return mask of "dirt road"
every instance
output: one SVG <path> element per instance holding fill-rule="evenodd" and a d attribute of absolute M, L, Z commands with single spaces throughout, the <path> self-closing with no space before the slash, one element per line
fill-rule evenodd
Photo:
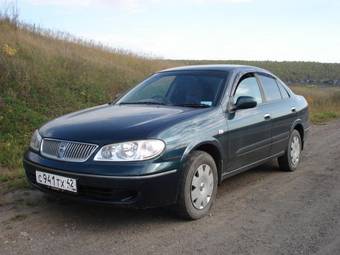
<path fill-rule="evenodd" d="M 304 154 L 303 162 L 295 173 L 280 172 L 275 164 L 269 164 L 228 179 L 219 187 L 217 200 L 210 216 L 197 221 L 187 222 L 177 219 L 165 209 L 155 209 L 142 211 L 89 206 L 62 201 L 50 201 L 38 192 L 29 191 L 6 194 L 7 203 L 0 205 L 0 254 L 158 254 L 198 254 L 315 254 L 326 255 L 340 254 L 340 121 L 335 121 L 323 126 L 313 126 Z"/>

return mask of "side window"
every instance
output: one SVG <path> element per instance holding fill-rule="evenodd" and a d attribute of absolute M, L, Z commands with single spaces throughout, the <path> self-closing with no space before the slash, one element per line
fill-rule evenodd
<path fill-rule="evenodd" d="M 276 80 L 270 77 L 263 75 L 259 74 L 261 75 L 258 75 L 262 83 L 263 88 L 266 98 L 268 101 L 272 101 L 280 99 L 282 99 L 280 91 L 277 83 Z"/>
<path fill-rule="evenodd" d="M 280 80 L 278 80 L 278 85 L 280 89 L 282 97 L 285 99 L 290 97 L 290 96 L 289 94 Z"/>
<path fill-rule="evenodd" d="M 256 78 L 253 76 L 248 76 L 244 78 L 243 77 L 239 84 L 234 95 L 234 103 L 236 103 L 239 96 L 249 96 L 254 97 L 258 104 L 262 103 L 262 98 L 261 94 Z"/>

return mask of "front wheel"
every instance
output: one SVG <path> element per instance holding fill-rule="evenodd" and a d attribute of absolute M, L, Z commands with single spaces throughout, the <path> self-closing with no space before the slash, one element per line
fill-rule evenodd
<path fill-rule="evenodd" d="M 217 168 L 214 160 L 208 153 L 201 151 L 194 151 L 189 156 L 183 169 L 182 179 L 181 180 L 179 198 L 176 207 L 178 214 L 186 219 L 192 219 L 190 220 L 198 219 L 208 214 L 216 197 L 218 177 L 217 176 Z"/>
<path fill-rule="evenodd" d="M 286 150 L 284 155 L 278 158 L 278 161 L 280 169 L 286 171 L 295 171 L 297 168 L 299 164 L 301 159 L 302 143 L 300 134 L 297 130 L 293 130 L 290 136 L 288 144 L 288 148 Z"/>

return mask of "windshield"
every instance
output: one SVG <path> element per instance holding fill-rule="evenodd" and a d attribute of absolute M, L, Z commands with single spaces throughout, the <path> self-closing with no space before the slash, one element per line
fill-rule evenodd
<path fill-rule="evenodd" d="M 119 104 L 154 104 L 178 106 L 197 107 L 210 107 L 216 105 L 221 94 L 228 74 L 226 72 L 206 71 L 205 72 L 199 71 L 184 71 L 180 72 L 169 72 L 159 73 L 152 76 L 133 89 L 117 102 Z"/>

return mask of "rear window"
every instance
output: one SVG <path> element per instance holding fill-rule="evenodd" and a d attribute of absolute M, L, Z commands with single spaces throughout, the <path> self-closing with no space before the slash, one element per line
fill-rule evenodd
<path fill-rule="evenodd" d="M 280 91 L 277 83 L 275 79 L 268 76 L 263 75 L 259 74 L 261 75 L 258 75 L 261 81 L 264 91 L 265 96 L 267 100 L 268 101 L 272 101 L 282 99 Z"/>

